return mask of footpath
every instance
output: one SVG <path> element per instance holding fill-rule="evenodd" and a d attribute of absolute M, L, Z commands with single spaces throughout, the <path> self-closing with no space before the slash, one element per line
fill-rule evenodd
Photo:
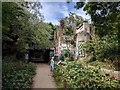
<path fill-rule="evenodd" d="M 54 89 L 57 88 L 53 77 L 52 78 L 52 73 L 50 71 L 49 65 L 44 63 L 36 63 L 37 68 L 36 69 L 36 74 L 34 78 L 33 79 L 33 83 L 31 87 L 31 89 L 40 88 L 50 88 Z"/>

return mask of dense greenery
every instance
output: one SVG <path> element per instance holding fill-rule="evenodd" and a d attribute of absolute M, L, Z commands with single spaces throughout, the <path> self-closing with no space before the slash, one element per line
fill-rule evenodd
<path fill-rule="evenodd" d="M 62 56 L 64 57 L 65 61 L 68 61 L 73 60 L 73 54 L 70 49 L 63 49 L 61 52 Z"/>
<path fill-rule="evenodd" d="M 42 48 L 48 48 L 50 46 L 49 43 L 50 42 L 49 40 L 51 37 L 52 27 L 48 24 L 43 22 L 43 16 L 42 16 L 40 11 L 42 8 L 40 2 L 3 2 L 2 5 L 2 21 L 3 25 L 2 27 L 3 33 L 2 31 L 3 43 L 3 48 L 4 50 L 3 55 L 7 53 L 4 51 L 9 49 L 9 52 L 14 52 L 11 54 L 14 54 L 18 52 L 25 52 L 28 47 L 29 43 L 32 43 L 30 42 L 37 44 Z M 10 42 L 12 43 L 8 43 L 8 41 Z M 7 41 L 6 39 L 7 37 Z"/>
<path fill-rule="evenodd" d="M 71 12 L 68 14 L 70 15 L 60 20 L 61 25 L 65 32 L 64 34 L 66 35 L 70 35 L 71 36 L 75 34 L 74 30 L 75 30 L 76 27 L 83 23 L 84 19 L 83 21 L 83 17 Z"/>
<path fill-rule="evenodd" d="M 41 13 L 41 11 L 42 7 L 40 2 L 2 2 L 2 34 L 3 58 L 2 56 L 3 62 L 3 72 L 2 79 L 3 89 L 10 88 L 29 88 L 32 83 L 32 80 L 35 73 L 35 65 L 31 63 L 29 63 L 23 62 L 24 58 L 25 58 L 25 54 L 29 48 L 29 44 L 32 43 L 36 44 L 42 48 L 49 48 L 50 46 L 50 41 L 49 39 L 51 38 L 52 26 L 47 23 L 44 23 L 43 21 L 43 17 Z M 14 57 L 14 59 L 12 58 L 10 57 Z M 7 59 L 6 57 L 7 55 Z"/>
<path fill-rule="evenodd" d="M 50 21 L 49 25 L 50 25 L 52 29 L 50 33 L 51 35 L 50 40 L 53 40 L 54 38 L 54 31 L 60 26 L 56 25 L 53 25 Z"/>
<path fill-rule="evenodd" d="M 84 45 L 87 52 L 91 53 L 91 55 L 93 55 L 94 60 L 102 60 L 100 61 L 110 60 L 114 58 L 114 57 L 118 55 L 118 43 L 115 36 L 112 36 L 110 39 L 109 36 L 104 36 L 106 37 L 99 38 L 99 37 L 92 40 L 86 42 L 85 45 Z"/>
<path fill-rule="evenodd" d="M 49 34 L 53 31 L 52 30 L 51 26 L 47 23 L 40 22 L 34 25 L 34 34 L 33 41 L 36 45 L 37 44 L 42 48 L 49 48 L 50 46 L 50 40 L 49 39 L 51 38 L 51 34 Z"/>
<path fill-rule="evenodd" d="M 119 39 L 118 33 L 120 26 L 120 10 L 119 5 L 120 7 L 120 2 L 87 2 L 86 4 L 84 3 L 79 3 L 81 2 L 77 3 L 76 4 L 75 8 L 79 9 L 80 8 L 83 6 L 84 11 L 85 11 L 91 16 L 91 20 L 93 24 L 95 27 L 95 36 L 92 41 L 88 41 L 86 45 L 86 48 L 89 53 L 93 56 L 92 60 L 102 60 L 100 61 L 110 60 L 114 61 L 115 59 L 118 60 L 119 58 L 118 56 L 120 55 L 120 51 L 118 47 L 118 42 L 120 38 Z"/>
<path fill-rule="evenodd" d="M 86 60 L 87 64 L 97 67 L 95 66 L 98 66 L 102 68 L 113 70 L 117 70 L 116 69 L 112 62 L 108 61 L 110 62 L 104 62 L 96 60 L 96 61 L 93 62 L 87 61 Z"/>
<path fill-rule="evenodd" d="M 2 5 L 2 22 L 3 26 L 2 26 L 3 52 L 3 72 L 2 79 L 3 89 L 12 88 L 29 88 L 32 83 L 32 79 L 35 74 L 35 68 L 34 64 L 30 63 L 23 62 L 22 60 L 17 60 L 16 58 L 4 57 L 11 55 L 16 56 L 17 53 L 22 53 L 24 54 L 28 48 L 29 44 L 30 43 L 34 43 L 38 45 L 42 48 L 49 48 L 50 46 L 50 39 L 53 39 L 54 32 L 53 31 L 58 27 L 56 26 L 55 26 L 50 23 L 44 23 L 43 21 L 43 17 L 40 12 L 42 8 L 40 2 L 3 2 Z M 95 27 L 95 34 L 91 41 L 86 42 L 84 46 L 84 50 L 85 48 L 87 53 L 92 56 L 91 61 L 98 60 L 104 61 L 109 60 L 115 61 L 113 60 L 118 60 L 119 51 L 118 44 L 119 37 L 118 36 L 118 31 L 120 27 L 120 3 L 102 2 L 87 2 L 86 5 L 83 1 L 78 3 L 77 2 L 75 8 L 79 9 L 85 5 L 84 9 L 91 17 L 92 22 Z M 118 87 L 120 88 L 119 82 L 102 73 L 99 69 L 88 68 L 86 64 L 84 64 L 77 62 L 70 62 L 68 65 L 64 66 L 55 66 L 55 73 L 54 71 L 56 81 L 58 81 L 63 84 L 63 87 L 74 88 L 81 88 L 94 89 L 98 88 L 102 89 L 103 88 L 112 89 L 112 90 Z M 68 17 L 65 18 L 60 21 L 60 24 L 63 30 L 65 30 L 65 35 L 68 35 L 72 37 L 74 34 L 74 30 L 79 24 L 83 23 L 83 17 L 79 16 L 74 13 L 70 13 Z M 64 57 L 66 62 L 70 59 L 65 57 L 71 57 L 71 53 L 70 50 L 66 50 L 62 52 Z M 120 61 L 115 64 L 117 65 Z M 73 43 L 74 45 L 74 41 L 73 39 Z"/>
<path fill-rule="evenodd" d="M 2 67 L 2 84 L 3 90 L 5 89 L 5 90 L 10 88 L 12 89 L 17 88 L 15 89 L 26 88 L 30 88 L 30 84 L 31 86 L 33 79 L 32 81 L 34 74 L 35 76 L 35 68 L 36 68 L 34 64 L 32 63 L 24 63 L 26 62 L 16 60 L 15 57 L 13 60 L 13 57 L 5 57 L 3 62 L 2 65 L 3 69 Z"/>
<path fill-rule="evenodd" d="M 91 90 L 95 89 L 95 90 L 97 89 L 102 90 L 104 89 L 111 90 L 115 89 L 114 90 L 118 88 L 120 88 L 119 81 L 113 79 L 108 76 L 99 70 L 99 68 L 91 68 L 86 65 L 86 64 L 75 61 L 73 62 L 71 62 L 67 65 L 66 66 L 58 65 L 55 66 L 55 72 L 54 70 L 55 79 L 58 85 L 61 85 L 58 87 L 69 88 L 70 88 L 70 90 L 77 88 L 91 89 Z"/>

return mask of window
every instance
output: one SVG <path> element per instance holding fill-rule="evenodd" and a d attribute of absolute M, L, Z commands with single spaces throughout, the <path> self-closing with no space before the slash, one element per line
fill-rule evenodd
<path fill-rule="evenodd" d="M 78 44 L 78 53 L 80 57 L 85 57 L 85 52 L 83 47 L 84 41 L 79 41 Z"/>

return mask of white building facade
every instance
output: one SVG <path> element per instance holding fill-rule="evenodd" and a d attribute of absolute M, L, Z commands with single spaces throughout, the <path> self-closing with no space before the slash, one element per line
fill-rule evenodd
<path fill-rule="evenodd" d="M 79 26 L 76 30 L 76 52 L 75 50 L 76 55 L 75 53 L 76 58 L 80 59 L 78 58 L 84 58 L 88 56 L 86 52 L 83 47 L 83 44 L 87 41 L 92 39 L 93 27 L 92 25 L 87 22 L 85 22 Z"/>

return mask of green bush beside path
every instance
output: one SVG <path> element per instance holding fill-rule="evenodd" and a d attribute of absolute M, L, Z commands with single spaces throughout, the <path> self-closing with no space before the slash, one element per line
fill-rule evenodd
<path fill-rule="evenodd" d="M 26 63 L 22 61 L 17 61 L 3 60 L 2 66 L 3 64 L 2 68 L 3 72 L 2 70 L 2 87 L 3 89 L 14 88 L 19 88 L 17 89 L 22 88 L 30 88 L 31 83 L 32 85 L 32 80 L 36 72 L 35 73 L 36 68 L 34 64 L 32 63 Z"/>
<path fill-rule="evenodd" d="M 65 66 L 60 65 L 56 65 L 55 67 L 54 76 L 57 83 L 59 87 L 64 88 L 78 88 L 93 89 L 98 89 L 102 90 L 103 89 L 114 90 L 120 88 L 120 85 L 118 80 L 113 79 L 101 72 L 99 68 L 92 68 L 88 67 L 85 63 L 81 63 L 76 61 L 74 61 Z M 59 86 L 60 85 L 62 86 Z"/>

